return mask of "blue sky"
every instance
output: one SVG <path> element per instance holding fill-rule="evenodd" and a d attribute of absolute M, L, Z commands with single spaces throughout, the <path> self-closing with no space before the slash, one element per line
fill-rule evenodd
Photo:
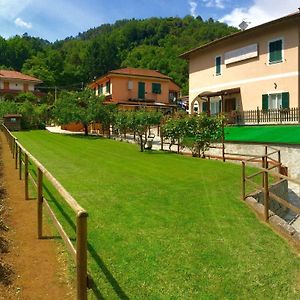
<path fill-rule="evenodd" d="M 239 23 L 244 20 L 251 22 L 249 26 L 254 26 L 293 12 L 300 6 L 300 0 L 189 0 L 111 0 L 107 1 L 101 0 L 0 0 L 0 35 L 7 38 L 16 34 L 22 34 L 26 32 L 31 35 L 36 36 L 53 41 L 64 38 L 68 36 L 75 35 L 92 27 L 96 27 L 104 23 L 113 23 L 117 20 L 127 18 L 139 18 L 177 16 L 182 17 L 186 15 L 200 16 L 204 19 L 213 18 L 237 27 Z"/>

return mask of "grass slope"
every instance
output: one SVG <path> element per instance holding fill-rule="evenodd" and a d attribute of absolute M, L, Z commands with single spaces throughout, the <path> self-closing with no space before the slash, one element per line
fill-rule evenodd
<path fill-rule="evenodd" d="M 300 144 L 300 126 L 289 126 L 280 125 L 276 126 L 245 126 L 227 127 L 225 130 L 225 140 L 228 141 L 253 142 L 270 143 L 275 143 Z"/>
<path fill-rule="evenodd" d="M 94 291 L 98 298 L 115 299 L 287 299 L 300 299 L 297 287 L 299 280 L 299 259 L 287 244 L 267 227 L 259 222 L 243 202 L 239 200 L 240 192 L 240 166 L 224 163 L 158 152 L 138 152 L 138 146 L 104 139 L 52 134 L 42 131 L 16 133 L 19 139 L 71 193 L 89 213 L 89 266 L 96 283 Z M 56 204 L 58 213 L 67 216 L 68 221 L 63 223 L 72 231 L 72 221 L 68 217 L 69 212 L 60 204 Z"/>

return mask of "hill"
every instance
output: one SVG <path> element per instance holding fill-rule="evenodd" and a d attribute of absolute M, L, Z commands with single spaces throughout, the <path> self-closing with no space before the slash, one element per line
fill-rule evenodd
<path fill-rule="evenodd" d="M 177 56 L 181 53 L 192 48 L 237 31 L 237 29 L 211 19 L 203 21 L 201 17 L 194 18 L 190 16 L 182 18 L 177 17 L 165 18 L 152 18 L 140 20 L 135 19 L 118 21 L 113 24 L 105 24 L 61 41 L 50 43 L 42 39 L 31 37 L 26 34 L 22 36 L 16 36 L 7 40 L 0 37 L 0 66 L 6 68 L 12 68 L 40 78 L 44 81 L 44 86 L 58 86 L 69 89 L 81 88 L 82 84 L 87 83 L 113 69 L 124 67 L 137 67 L 155 69 L 174 78 L 175 82 L 181 86 L 186 94 L 188 88 L 187 84 L 188 76 L 187 63 Z"/>

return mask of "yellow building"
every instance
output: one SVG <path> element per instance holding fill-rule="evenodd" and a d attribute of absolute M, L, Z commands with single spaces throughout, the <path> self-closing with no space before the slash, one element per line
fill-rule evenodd
<path fill-rule="evenodd" d="M 207 111 L 213 114 L 221 112 L 244 111 L 258 109 L 270 109 L 299 107 L 300 84 L 299 79 L 300 57 L 300 13 L 298 12 L 273 21 L 224 37 L 182 54 L 181 56 L 189 61 L 189 113 Z"/>

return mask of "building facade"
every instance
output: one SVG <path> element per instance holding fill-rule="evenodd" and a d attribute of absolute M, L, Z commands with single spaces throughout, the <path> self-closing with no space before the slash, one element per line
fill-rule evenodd
<path fill-rule="evenodd" d="M 221 112 L 244 111 L 258 109 L 271 109 L 299 107 L 300 86 L 299 82 L 300 46 L 300 13 L 298 12 L 279 19 L 227 36 L 182 54 L 181 56 L 189 61 L 189 113 L 208 111 L 212 114 Z"/>
<path fill-rule="evenodd" d="M 131 68 L 125 68 L 108 72 L 106 75 L 102 76 L 89 85 L 89 87 L 95 90 L 97 96 L 105 95 L 105 103 L 112 103 L 118 105 L 121 109 L 132 110 L 142 108 L 173 110 L 177 107 L 175 103 L 178 98 L 180 90 L 179 86 L 173 82 L 171 78 L 159 72 L 154 70 Z"/>
<path fill-rule="evenodd" d="M 16 71 L 6 70 L 0 70 L 0 96 L 7 95 L 16 95 L 22 92 L 31 92 L 39 96 L 43 93 L 41 93 L 35 90 L 35 86 L 38 84 L 42 83 L 42 81 L 36 78 Z"/>

